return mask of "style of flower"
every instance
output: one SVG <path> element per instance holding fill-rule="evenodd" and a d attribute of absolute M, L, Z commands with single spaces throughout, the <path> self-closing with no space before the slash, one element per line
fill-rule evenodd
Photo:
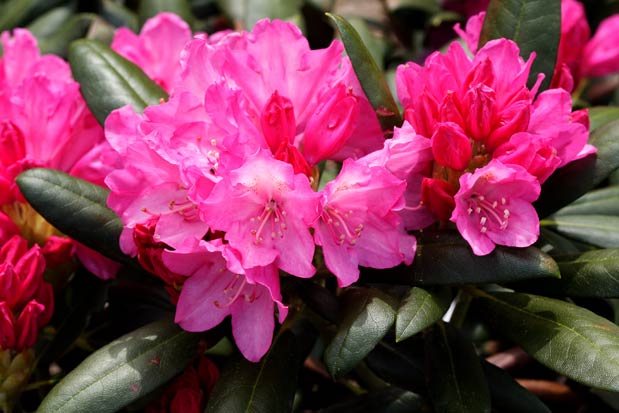
<path fill-rule="evenodd" d="M 116 264 L 87 248 L 63 236 L 34 211 L 22 196 L 14 180 L 22 172 L 33 167 L 45 167 L 57 169 L 102 185 L 104 176 L 111 168 L 108 162 L 109 148 L 104 139 L 103 131 L 87 107 L 79 92 L 79 85 L 72 79 L 68 64 L 56 56 L 40 55 L 34 35 L 23 29 L 14 29 L 12 36 L 7 32 L 2 33 L 1 39 L 4 52 L 0 62 L 0 210 L 7 214 L 19 227 L 23 236 L 40 245 L 49 265 L 69 261 L 74 251 L 87 268 L 103 278 L 112 277 L 117 268 Z"/>
<path fill-rule="evenodd" d="M 496 244 L 518 247 L 526 247 L 534 243 L 539 235 L 539 219 L 531 203 L 537 199 L 540 193 L 540 185 L 536 178 L 519 165 L 505 165 L 497 160 L 492 160 L 489 164 L 470 173 L 463 174 L 460 178 L 460 188 L 455 197 L 455 208 L 450 219 L 455 222 L 459 231 L 471 246 L 475 255 L 485 255 L 493 251 Z"/>

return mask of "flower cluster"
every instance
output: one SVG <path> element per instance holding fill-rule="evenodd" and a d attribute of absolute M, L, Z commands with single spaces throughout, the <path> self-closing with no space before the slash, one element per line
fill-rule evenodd
<path fill-rule="evenodd" d="M 383 145 L 383 136 L 372 108 L 360 89 L 348 60 L 342 57 L 343 46 L 335 40 L 327 49 L 311 50 L 298 28 L 289 23 L 263 20 L 257 23 L 252 32 L 228 33 L 212 37 L 200 34 L 186 44 L 181 54 L 180 71 L 168 102 L 147 108 L 141 116 L 127 106 L 110 114 L 105 125 L 107 139 L 120 156 L 123 166 L 110 174 L 105 181 L 112 191 L 107 204 L 120 215 L 126 227 L 120 239 L 123 251 L 137 257 L 144 266 L 165 280 L 177 304 L 176 321 L 188 331 L 209 330 L 231 314 L 233 335 L 241 352 L 250 360 L 258 360 L 270 346 L 274 324 L 274 302 L 278 308 L 280 323 L 288 313 L 280 294 L 279 271 L 306 279 L 317 272 L 313 264 L 316 244 L 321 246 L 327 268 L 336 276 L 341 287 L 349 285 L 359 278 L 358 265 L 385 268 L 412 261 L 416 240 L 405 232 L 398 212 L 404 207 L 405 181 L 364 156 Z M 335 179 L 319 190 L 320 164 L 326 161 L 343 161 L 342 169 Z M 147 42 L 144 31 L 138 39 Z"/>
<path fill-rule="evenodd" d="M 57 56 L 40 55 L 35 38 L 26 30 L 16 29 L 12 36 L 7 32 L 2 33 L 1 39 L 4 53 L 0 61 L 0 214 L 7 216 L 20 227 L 21 235 L 31 243 L 39 244 L 49 266 L 54 266 L 70 260 L 74 251 L 89 269 L 105 279 L 112 276 L 118 266 L 83 246 L 65 237 L 33 210 L 21 194 L 14 180 L 21 172 L 34 167 L 44 167 L 53 168 L 104 186 L 103 179 L 110 168 L 107 156 L 109 148 L 104 139 L 103 130 L 88 109 L 79 92 L 79 85 L 72 78 L 68 64 Z"/>
<path fill-rule="evenodd" d="M 461 234 L 470 244 L 475 254 L 484 255 L 491 252 L 496 244 L 520 247 L 528 246 L 536 241 L 539 233 L 539 219 L 531 204 L 539 196 L 541 184 L 559 167 L 595 151 L 593 147 L 586 144 L 588 137 L 588 114 L 583 111 L 572 113 L 570 94 L 563 89 L 549 89 L 536 96 L 541 76 L 531 90 L 526 85 L 534 55 L 526 62 L 520 57 L 517 45 L 510 40 L 501 39 L 488 42 L 470 59 L 459 43 L 453 42 L 444 55 L 437 52 L 428 57 L 423 67 L 411 62 L 399 67 L 397 73 L 398 94 L 405 109 L 406 124 L 396 135 L 390 147 L 401 141 L 400 148 L 391 151 L 412 151 L 410 158 L 413 164 L 404 166 L 411 171 L 401 171 L 401 163 L 393 167 L 402 176 L 407 176 L 411 200 L 421 199 L 418 204 L 409 204 L 404 213 L 410 229 L 421 228 L 434 220 L 455 222 Z"/>

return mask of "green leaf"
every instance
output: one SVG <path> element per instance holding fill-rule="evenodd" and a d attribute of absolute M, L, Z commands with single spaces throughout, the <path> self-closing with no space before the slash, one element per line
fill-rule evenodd
<path fill-rule="evenodd" d="M 354 70 L 366 95 L 376 112 L 379 121 L 384 133 L 392 133 L 393 127 L 401 125 L 402 121 L 398 107 L 391 93 L 382 71 L 362 41 L 359 35 L 355 30 L 350 23 L 340 16 L 326 13 L 332 19 L 336 26 L 351 62 Z"/>
<path fill-rule="evenodd" d="M 291 329 L 282 330 L 275 338 L 270 350 L 259 363 L 252 363 L 239 356 L 232 360 L 225 366 L 209 400 L 206 413 L 253 412 L 285 412 L 292 411 L 292 405 L 297 385 L 298 373 L 317 336 L 311 326 L 302 320 Z"/>
<path fill-rule="evenodd" d="M 552 256 L 563 254 L 579 253 L 580 251 L 577 246 L 570 240 L 545 227 L 540 227 L 540 235 L 535 245 L 540 249 L 546 252 Z"/>
<path fill-rule="evenodd" d="M 538 361 L 553 370 L 585 385 L 613 391 L 619 391 L 619 326 L 585 309 L 563 301 L 540 296 L 518 293 L 500 293 L 488 294 L 478 291 L 478 303 L 480 312 L 491 326 L 517 344 Z"/>
<path fill-rule="evenodd" d="M 589 192 L 569 205 L 556 212 L 553 216 L 556 217 L 568 215 L 606 215 L 619 216 L 619 187 L 608 187 Z"/>
<path fill-rule="evenodd" d="M 254 26 L 256 22 L 264 18 L 288 20 L 300 12 L 303 2 L 300 0 L 254 0 L 250 3 L 245 0 L 217 0 L 218 5 L 227 14 L 241 23 L 244 29 L 250 30 Z"/>
<path fill-rule="evenodd" d="M 520 413 L 524 412 L 531 413 L 551 413 L 551 411 L 539 398 L 516 382 L 506 371 L 489 363 L 484 360 L 482 363 L 482 368 L 486 378 L 491 397 L 492 409 L 504 413 Z"/>
<path fill-rule="evenodd" d="M 387 4 L 391 12 L 401 8 L 409 9 L 414 9 L 423 11 L 429 14 L 436 14 L 441 12 L 441 6 L 438 0 L 398 0 L 394 1 L 391 1 Z"/>
<path fill-rule="evenodd" d="M 96 412 L 101 413 L 114 412 L 149 393 L 182 371 L 194 356 L 200 336 L 183 331 L 171 321 L 160 321 L 148 325 L 123 336 L 93 353 L 57 384 L 45 398 L 37 411 L 41 413 L 61 412 L 66 413 Z"/>
<path fill-rule="evenodd" d="M 436 413 L 447 413 L 490 412 L 490 396 L 480 362 L 472 343 L 463 338 L 458 330 L 448 324 L 438 323 L 431 329 L 426 341 L 427 375 L 429 391 Z"/>
<path fill-rule="evenodd" d="M 0 31 L 8 30 L 23 24 L 38 0 L 9 0 L 0 5 Z"/>
<path fill-rule="evenodd" d="M 478 256 L 474 255 L 468 243 L 458 234 L 454 232 L 438 232 L 433 234 L 429 234 L 418 245 L 415 259 L 412 268 L 399 280 L 407 284 L 414 283 L 424 285 L 456 285 L 480 283 L 496 283 L 546 277 L 559 277 L 558 267 L 551 257 L 534 247 L 522 248 L 497 247 L 493 252 L 485 256 Z"/>
<path fill-rule="evenodd" d="M 396 315 L 396 326 L 395 331 L 396 337 L 396 341 L 402 341 L 414 335 L 438 321 L 445 313 L 449 307 L 451 300 L 451 292 L 447 289 L 440 289 L 436 291 L 430 291 L 417 287 L 413 287 L 402 301 Z"/>
<path fill-rule="evenodd" d="M 559 233 L 571 238 L 604 248 L 614 248 L 619 247 L 619 216 L 589 215 L 563 215 L 559 216 L 553 216 L 541 222 L 544 225 L 552 227 Z"/>
<path fill-rule="evenodd" d="M 619 121 L 613 121 L 595 130 L 590 136 L 589 143 L 596 147 L 598 151 L 596 155 L 591 155 L 572 162 L 555 172 L 543 185 L 541 195 L 535 206 L 540 217 L 545 217 L 574 201 L 597 186 L 613 172 L 619 168 Z"/>
<path fill-rule="evenodd" d="M 89 107 L 102 126 L 110 112 L 125 105 L 130 104 L 136 111 L 141 112 L 146 106 L 159 104 L 160 100 L 168 98 L 166 92 L 153 81 L 138 67 L 111 50 L 108 46 L 93 40 L 82 39 L 72 43 L 69 50 L 69 61 L 74 78 L 80 83 L 81 92 Z"/>
<path fill-rule="evenodd" d="M 404 342 L 394 343 L 383 341 L 379 342 L 366 358 L 365 362 L 368 368 L 375 374 L 382 379 L 396 386 L 424 395 L 427 393 L 424 370 L 424 349 L 422 340 L 411 339 Z"/>
<path fill-rule="evenodd" d="M 572 297 L 590 297 L 619 298 L 619 249 L 604 249 L 584 252 L 584 253 L 566 256 L 558 256 L 557 261 L 561 271 L 562 279 L 549 284 L 563 294 Z"/>
<path fill-rule="evenodd" d="M 42 53 L 55 54 L 66 58 L 71 42 L 86 35 L 90 27 L 98 18 L 96 14 L 81 13 L 73 16 L 62 25 L 54 34 L 43 37 L 39 42 L 39 46 Z"/>
<path fill-rule="evenodd" d="M 528 59 L 531 53 L 535 52 L 536 56 L 533 62 L 528 82 L 530 88 L 536 82 L 538 73 L 542 73 L 546 76 L 539 90 L 542 91 L 548 88 L 552 79 L 557 58 L 559 41 L 561 34 L 561 0 L 491 0 L 488 6 L 480 38 L 479 48 L 491 39 L 506 38 L 514 40 L 520 48 L 520 53 L 523 58 Z"/>
<path fill-rule="evenodd" d="M 590 126 L 590 131 L 592 132 L 605 125 L 610 122 L 619 120 L 619 107 L 605 106 L 596 107 L 588 108 L 587 110 L 589 114 Z"/>
<path fill-rule="evenodd" d="M 190 26 L 193 25 L 195 18 L 191 12 L 191 8 L 187 0 L 140 0 L 138 15 L 141 26 L 150 18 L 161 12 L 171 12 L 176 14 L 189 24 Z"/>
<path fill-rule="evenodd" d="M 389 330 L 395 320 L 395 312 L 391 298 L 377 289 L 354 287 L 346 290 L 342 296 L 343 304 L 343 317 L 336 334 L 325 351 L 324 358 L 327 368 L 333 377 L 340 377 L 348 372 L 371 351 Z"/>
<path fill-rule="evenodd" d="M 103 0 L 101 13 L 104 18 L 116 27 L 126 27 L 136 33 L 139 31 L 138 16 L 133 11 L 122 4 L 112 0 Z"/>
<path fill-rule="evenodd" d="M 63 233 L 110 258 L 121 262 L 128 261 L 128 257 L 120 251 L 119 240 L 123 225 L 119 217 L 105 205 L 109 191 L 91 183 L 55 170 L 42 168 L 35 168 L 26 171 L 18 176 L 17 183 L 23 195 L 34 208 L 49 222 Z"/>
<path fill-rule="evenodd" d="M 53 34 L 64 26 L 74 13 L 74 7 L 68 6 L 64 6 L 55 8 L 40 16 L 28 25 L 27 29 L 36 37 L 40 47 L 41 42 L 46 38 L 53 35 Z"/>
<path fill-rule="evenodd" d="M 423 399 L 417 394 L 392 386 L 380 390 L 371 392 L 342 403 L 337 404 L 325 409 L 320 410 L 320 413 L 416 413 L 427 412 L 427 408 L 424 405 Z"/>

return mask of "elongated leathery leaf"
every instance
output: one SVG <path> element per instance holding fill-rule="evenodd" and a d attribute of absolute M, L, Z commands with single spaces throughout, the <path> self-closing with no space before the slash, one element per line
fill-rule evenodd
<path fill-rule="evenodd" d="M 141 26 L 149 19 L 162 12 L 171 12 L 176 14 L 189 24 L 192 25 L 195 18 L 192 13 L 188 0 L 141 0 L 139 6 L 138 15 Z"/>
<path fill-rule="evenodd" d="M 572 203 L 553 214 L 553 218 L 567 215 L 596 215 L 619 216 L 619 187 L 614 186 L 592 191 L 584 195 Z"/>
<path fill-rule="evenodd" d="M 102 43 L 93 40 L 81 39 L 72 43 L 69 49 L 69 61 L 74 78 L 80 83 L 81 92 L 86 102 L 101 126 L 110 112 L 125 105 L 129 104 L 137 111 L 141 112 L 146 106 L 158 104 L 161 99 L 167 98 L 167 93 L 152 80 L 137 66 L 119 55 Z"/>
<path fill-rule="evenodd" d="M 297 386 L 297 375 L 316 338 L 315 332 L 309 323 L 302 320 L 290 330 L 281 331 L 275 338 L 270 350 L 259 363 L 252 363 L 239 356 L 229 362 L 224 368 L 220 377 L 215 386 L 207 407 L 206 413 L 253 412 L 283 412 L 292 411 L 292 404 Z"/>
<path fill-rule="evenodd" d="M 543 185 L 540 198 L 534 203 L 540 217 L 545 217 L 574 201 L 597 186 L 613 172 L 619 168 L 619 119 L 598 128 L 590 136 L 589 143 L 596 147 L 598 151 L 596 155 L 591 155 L 572 162 L 555 172 Z"/>
<path fill-rule="evenodd" d="M 490 412 L 490 396 L 480 362 L 472 343 L 468 342 L 454 327 L 441 323 L 434 325 L 426 341 L 427 373 L 429 391 L 436 413 L 443 413 Z"/>
<path fill-rule="evenodd" d="M 394 343 L 387 339 L 380 341 L 365 359 L 364 361 L 369 369 L 382 379 L 394 385 L 414 392 L 421 395 L 425 395 L 427 393 L 424 370 L 424 346 L 422 340 L 416 340 L 412 339 L 405 342 Z"/>
<path fill-rule="evenodd" d="M 334 22 L 339 32 L 355 72 L 366 95 L 376 112 L 383 131 L 391 131 L 394 126 L 400 126 L 402 122 L 399 110 L 390 91 L 382 71 L 372 57 L 366 46 L 362 42 L 360 37 L 350 23 L 340 16 L 326 13 Z"/>
<path fill-rule="evenodd" d="M 540 89 L 541 92 L 550 86 L 556 62 L 561 31 L 561 0 L 492 0 L 488 6 L 480 38 L 480 47 L 491 39 L 506 38 L 514 40 L 519 45 L 521 57 L 527 59 L 532 52 L 536 53 L 528 83 L 531 88 L 536 81 L 538 73 L 543 73 L 545 77 Z"/>
<path fill-rule="evenodd" d="M 331 406 L 326 409 L 320 410 L 321 413 L 366 413 L 370 412 L 375 413 L 420 413 L 428 411 L 422 398 L 417 394 L 392 386 L 382 389 L 367 393 L 348 401 Z"/>
<path fill-rule="evenodd" d="M 528 279 L 559 276 L 558 266 L 551 257 L 534 247 L 524 248 L 514 248 L 498 247 L 491 253 L 485 256 L 475 256 L 469 246 L 457 233 L 449 232 L 441 232 L 427 235 L 418 245 L 416 256 L 413 263 L 412 272 L 406 275 L 411 282 L 427 285 L 449 285 L 515 281 Z M 403 276 L 400 281 L 406 282 Z"/>
<path fill-rule="evenodd" d="M 482 308 L 480 312 L 491 326 L 519 345 L 541 363 L 561 374 L 586 385 L 613 391 L 619 391 L 619 326 L 581 307 L 562 301 L 534 295 L 518 293 L 500 293 L 488 294 L 479 292 L 478 305 Z"/>
<path fill-rule="evenodd" d="M 563 216 L 552 217 L 542 222 L 546 225 L 554 227 L 557 232 L 574 239 L 601 247 L 610 248 L 619 248 L 619 216 L 591 215 L 561 215 Z"/>
<path fill-rule="evenodd" d="M 184 332 L 171 321 L 159 321 L 140 328 L 99 349 L 85 360 L 56 385 L 43 401 L 38 410 L 39 413 L 67 413 L 96 412 L 101 413 L 114 412 L 154 390 L 182 371 L 194 356 L 200 335 Z"/>
<path fill-rule="evenodd" d="M 430 291 L 417 287 L 413 287 L 402 301 L 396 315 L 396 341 L 401 341 L 421 331 L 440 319 L 445 313 L 450 305 L 451 295 L 448 289 L 440 289 L 436 291 Z"/>
<path fill-rule="evenodd" d="M 614 121 L 619 120 L 619 107 L 607 106 L 596 107 L 588 108 L 587 110 L 589 114 L 590 127 L 590 131 L 592 132 L 605 125 L 610 122 Z"/>
<path fill-rule="evenodd" d="M 349 288 L 343 295 L 344 307 L 343 312 L 344 316 L 338 327 L 337 333 L 325 351 L 324 358 L 327 367 L 332 376 L 338 377 L 348 372 L 371 351 L 390 329 L 395 320 L 395 310 L 391 298 L 378 290 L 365 288 Z"/>
<path fill-rule="evenodd" d="M 119 217 L 105 205 L 109 190 L 56 170 L 41 168 L 35 168 L 26 171 L 18 176 L 17 183 L 22 193 L 31 205 L 49 222 L 63 233 L 110 258 L 120 261 L 125 261 L 129 258 L 121 252 L 119 245 L 119 239 L 123 226 Z"/>

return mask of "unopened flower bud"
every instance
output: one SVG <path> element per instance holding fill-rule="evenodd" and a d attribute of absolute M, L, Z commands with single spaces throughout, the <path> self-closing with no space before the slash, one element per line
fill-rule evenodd
<path fill-rule="evenodd" d="M 292 144 L 296 135 L 296 126 L 293 103 L 288 98 L 281 96 L 275 91 L 263 109 L 261 117 L 261 126 L 264 137 L 269 147 L 274 154 L 283 143 Z"/>
<path fill-rule="evenodd" d="M 303 152 L 310 165 L 314 165 L 323 160 L 327 159 L 338 152 L 345 144 L 351 135 L 359 115 L 358 99 L 342 84 L 327 93 L 319 104 L 317 109 L 308 121 L 303 140 Z"/>

